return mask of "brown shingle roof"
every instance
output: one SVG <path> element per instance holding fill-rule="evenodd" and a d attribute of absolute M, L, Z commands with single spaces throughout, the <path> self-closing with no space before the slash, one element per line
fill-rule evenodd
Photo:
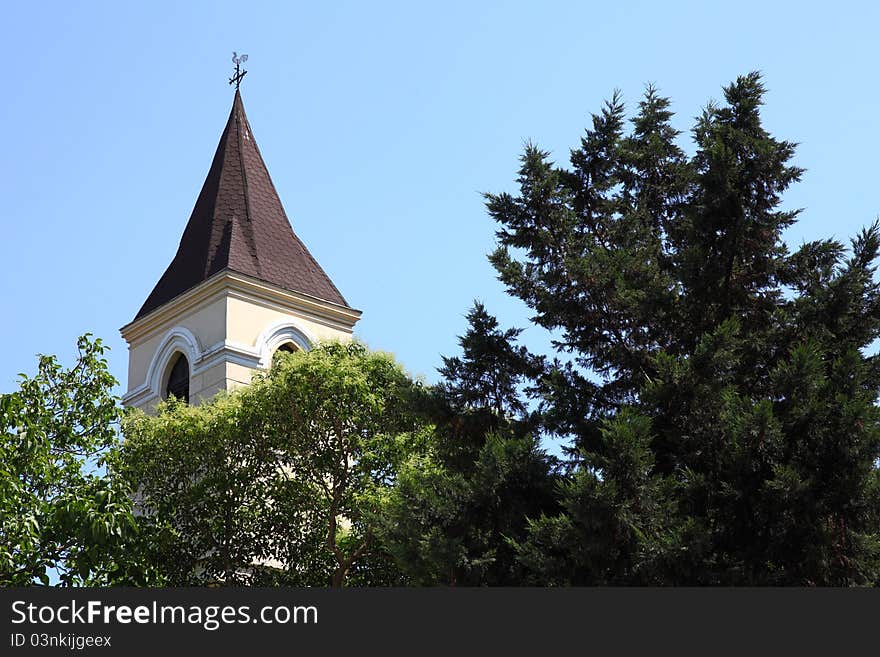
<path fill-rule="evenodd" d="M 249 126 L 240 95 L 236 90 L 232 109 L 209 171 L 181 239 L 177 253 L 134 319 L 140 318 L 220 271 L 228 269 L 260 279 L 291 291 L 299 292 L 347 307 L 347 303 L 333 283 L 293 232 Z"/>

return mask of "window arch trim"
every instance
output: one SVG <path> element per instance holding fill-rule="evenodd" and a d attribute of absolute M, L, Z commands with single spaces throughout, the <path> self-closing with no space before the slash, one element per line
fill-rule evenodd
<path fill-rule="evenodd" d="M 275 351 L 285 343 L 293 343 L 299 350 L 309 351 L 314 341 L 307 333 L 295 324 L 289 321 L 285 321 L 269 326 L 256 341 L 260 352 L 260 366 L 267 369 L 270 365 Z"/>
<path fill-rule="evenodd" d="M 165 334 L 150 363 L 147 379 L 152 395 L 159 399 L 165 399 L 165 387 L 172 363 L 176 355 L 180 353 L 187 359 L 189 370 L 190 392 L 192 392 L 191 386 L 194 365 L 201 351 L 197 338 L 186 327 L 176 327 L 171 329 Z"/>

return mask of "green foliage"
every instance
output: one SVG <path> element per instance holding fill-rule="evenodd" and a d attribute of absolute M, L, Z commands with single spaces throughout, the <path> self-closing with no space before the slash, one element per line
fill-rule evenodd
<path fill-rule="evenodd" d="M 113 470 L 128 481 L 134 490 L 139 523 L 145 536 L 149 537 L 148 554 L 169 585 L 209 584 L 220 581 L 229 584 L 253 583 L 262 574 L 259 565 L 270 557 L 272 545 L 271 529 L 275 518 L 270 496 L 276 483 L 277 457 L 269 440 L 253 420 L 239 395 L 218 397 L 210 403 L 192 407 L 173 399 L 160 405 L 154 417 L 137 410 L 130 411 L 124 419 L 123 428 L 126 439 Z"/>
<path fill-rule="evenodd" d="M 40 356 L 37 374 L 31 378 L 23 375 L 19 391 L 0 396 L 0 581 L 0 587 L 50 583 L 52 573 L 62 585 L 105 583 L 118 577 L 145 582 L 145 572 L 123 548 L 136 534 L 129 493 L 123 482 L 102 472 L 105 458 L 119 446 L 117 432 L 118 408 L 110 390 L 116 383 L 107 370 L 102 342 L 85 335 L 78 340 L 78 359 L 72 368 L 64 369 L 54 356 Z"/>
<path fill-rule="evenodd" d="M 597 452 L 580 454 L 584 464 L 561 486 L 562 512 L 553 516 L 544 515 L 531 521 L 528 539 L 516 544 L 520 559 L 527 568 L 525 583 L 549 585 L 595 585 L 636 584 L 647 585 L 668 583 L 661 574 L 667 560 L 673 559 L 676 551 L 674 484 L 670 478 L 657 474 L 651 447 L 652 434 L 650 420 L 632 409 L 624 408 L 614 417 L 603 422 Z"/>
<path fill-rule="evenodd" d="M 428 448 L 411 456 L 404 464 L 383 513 L 383 540 L 408 578 L 418 584 L 479 585 L 517 585 L 523 580 L 523 568 L 516 558 L 512 540 L 524 538 L 529 517 L 557 509 L 554 493 L 554 461 L 540 449 L 520 388 L 527 375 L 539 372 L 541 362 L 515 343 L 519 330 L 500 331 L 497 320 L 478 302 L 468 315 L 469 329 L 459 340 L 463 355 L 444 359 L 443 380 L 434 390 L 426 408 L 436 427 Z"/>
<path fill-rule="evenodd" d="M 430 430 L 412 410 L 414 399 L 420 394 L 419 386 L 413 383 L 389 355 L 371 352 L 358 342 L 323 344 L 308 352 L 297 352 L 278 360 L 266 378 L 259 380 L 243 394 L 265 423 L 264 428 L 279 451 L 291 498 L 301 500 L 291 509 L 308 509 L 315 519 L 308 545 L 320 544 L 322 556 L 330 562 L 329 582 L 336 586 L 342 585 L 354 567 L 362 563 L 367 555 L 381 553 L 376 534 L 380 511 L 397 477 L 399 465 L 423 444 Z M 291 536 L 282 559 L 294 563 L 301 552 L 299 542 Z"/>
<path fill-rule="evenodd" d="M 413 583 L 423 585 L 518 585 L 523 583 L 524 573 L 511 540 L 524 538 L 529 517 L 556 509 L 550 461 L 532 436 L 515 436 L 509 431 L 488 434 L 471 471 L 464 473 L 444 463 L 435 451 L 412 459 L 402 468 L 398 484 L 393 490 L 384 514 L 383 540 L 402 570 Z"/>
<path fill-rule="evenodd" d="M 467 316 L 469 328 L 466 334 L 458 340 L 463 351 L 462 357 L 443 357 L 444 366 L 439 371 L 443 378 L 438 388 L 452 409 L 481 409 L 489 412 L 496 417 L 502 417 L 507 414 L 523 414 L 527 410 L 518 388 L 525 375 L 538 372 L 538 361 L 523 347 L 515 344 L 522 329 L 499 330 L 497 320 L 489 314 L 481 302 L 476 302 Z"/>
<path fill-rule="evenodd" d="M 132 411 L 123 422 L 126 441 L 116 467 L 137 491 L 137 502 L 144 533 L 153 537 L 153 558 L 170 584 L 240 584 L 343 585 L 349 575 L 362 584 L 396 583 L 400 576 L 376 539 L 377 516 L 397 476 L 397 467 L 424 441 L 427 428 L 409 409 L 420 390 L 388 355 L 369 352 L 362 344 L 325 343 L 307 351 L 277 357 L 268 373 L 257 375 L 249 387 L 193 407 L 174 401 L 161 405 L 155 417 Z"/>
<path fill-rule="evenodd" d="M 850 254 L 835 240 L 810 242 L 791 255 L 781 236 L 799 214 L 781 207 L 783 192 L 802 175 L 791 163 L 795 144 L 774 139 L 762 126 L 760 112 L 765 90 L 758 73 L 741 77 L 724 89 L 724 104 L 707 106 L 692 131 L 696 154 L 688 158 L 676 144 L 668 101 L 649 88 L 626 135 L 623 103 L 617 94 L 594 119 L 567 169 L 554 166 L 545 152 L 530 144 L 521 159 L 519 194 L 487 194 L 488 213 L 499 223 L 498 248 L 490 259 L 510 292 L 535 310 L 534 322 L 555 332 L 559 359 L 531 378 L 544 430 L 571 438 L 571 472 L 561 490 L 562 512 L 532 519 L 528 538 L 515 544 L 532 583 L 825 584 L 867 584 L 878 580 L 877 461 L 880 451 L 877 359 L 864 353 L 880 335 L 876 262 L 880 245 L 880 227 L 876 223 L 853 240 Z"/>

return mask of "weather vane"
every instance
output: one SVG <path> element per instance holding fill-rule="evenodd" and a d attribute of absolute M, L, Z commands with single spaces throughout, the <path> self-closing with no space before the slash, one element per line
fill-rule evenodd
<path fill-rule="evenodd" d="M 247 71 L 241 69 L 241 64 L 245 63 L 248 58 L 247 54 L 238 55 L 234 50 L 233 52 L 232 61 L 235 65 L 235 73 L 229 80 L 229 85 L 235 84 L 236 91 L 238 90 L 242 79 L 246 75 Z"/>

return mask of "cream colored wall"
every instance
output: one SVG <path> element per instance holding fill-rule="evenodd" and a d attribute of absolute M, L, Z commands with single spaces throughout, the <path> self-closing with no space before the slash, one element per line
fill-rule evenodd
<path fill-rule="evenodd" d="M 191 379 L 190 384 L 190 398 L 196 403 L 209 399 L 221 390 L 228 390 L 227 363 L 220 363 L 204 371 L 194 375 Z"/>
<path fill-rule="evenodd" d="M 245 386 L 250 384 L 252 375 L 254 369 L 234 363 L 228 363 L 225 365 L 226 371 L 226 390 L 231 391 L 239 387 Z"/>
<path fill-rule="evenodd" d="M 201 350 L 224 339 L 227 306 L 225 298 L 221 295 L 208 303 L 198 306 L 180 316 L 174 317 L 157 326 L 129 347 L 129 366 L 128 389 L 131 390 L 144 383 L 153 357 L 169 330 L 179 326 L 190 330 L 198 341 Z M 194 363 L 189 363 L 192 368 Z"/>
<path fill-rule="evenodd" d="M 130 345 L 129 350 L 128 390 L 132 390 L 144 382 L 151 361 L 162 340 L 162 334 L 155 334 L 147 339 L 136 344 Z"/>
<path fill-rule="evenodd" d="M 276 307 L 253 300 L 247 300 L 236 297 L 229 297 L 226 316 L 227 326 L 227 340 L 256 347 L 258 338 L 270 327 L 284 321 L 291 321 L 313 341 L 332 340 L 351 340 L 351 333 L 323 323 L 317 318 L 308 316 L 304 313 Z"/>

